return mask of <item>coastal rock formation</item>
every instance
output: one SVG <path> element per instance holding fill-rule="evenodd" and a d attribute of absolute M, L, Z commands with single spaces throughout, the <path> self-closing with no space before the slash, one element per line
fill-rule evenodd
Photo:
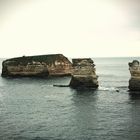
<path fill-rule="evenodd" d="M 21 57 L 8 59 L 4 61 L 3 60 L 2 67 L 2 74 L 0 74 L 4 77 L 11 76 L 13 77 L 16 76 L 60 76 L 71 75 L 72 65 L 71 63 L 64 55 L 60 54 L 54 54 L 50 55 L 46 55 L 30 56 L 24 57 L 26 56 Z"/>
<path fill-rule="evenodd" d="M 96 75 L 94 65 L 95 67 L 93 60 L 89 58 L 85 58 L 81 59 L 72 59 L 73 65 L 73 69 L 72 76 L 69 86 L 73 88 L 77 88 L 81 87 L 88 88 L 97 88 L 98 86 L 98 82 L 97 80 L 98 76 Z"/>
<path fill-rule="evenodd" d="M 135 60 L 133 62 L 129 63 L 129 68 L 131 76 L 130 80 L 129 81 L 129 89 L 132 91 L 140 91 L 140 65 L 139 61 Z"/>

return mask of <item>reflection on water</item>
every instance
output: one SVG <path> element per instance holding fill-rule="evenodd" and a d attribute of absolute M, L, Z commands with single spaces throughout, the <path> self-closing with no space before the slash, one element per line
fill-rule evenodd
<path fill-rule="evenodd" d="M 134 99 L 139 100 L 140 98 L 140 91 L 128 91 L 129 95 L 130 95 L 130 99 L 133 99 L 136 100 Z"/>

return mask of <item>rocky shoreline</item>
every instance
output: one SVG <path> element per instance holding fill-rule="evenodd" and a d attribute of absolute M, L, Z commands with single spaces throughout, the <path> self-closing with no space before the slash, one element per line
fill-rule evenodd
<path fill-rule="evenodd" d="M 73 68 L 71 76 L 71 79 L 69 85 L 54 85 L 52 86 L 61 87 L 70 87 L 75 89 L 88 88 L 93 89 L 97 89 L 99 85 L 97 80 L 98 78 L 98 77 L 95 72 L 96 71 L 94 63 L 92 59 L 90 58 L 80 58 L 78 59 L 72 59 Z"/>
<path fill-rule="evenodd" d="M 99 84 L 98 86 L 98 80 L 97 82 L 98 77 L 95 72 L 96 70 L 95 71 L 95 66 L 93 60 L 90 58 L 81 58 L 77 59 L 72 59 L 73 67 L 72 77 L 70 82 L 69 86 L 73 88 L 77 88 L 81 87 L 88 88 L 96 88 L 94 89 L 98 88 Z"/>
<path fill-rule="evenodd" d="M 69 60 L 69 59 L 62 54 L 52 54 L 48 55 L 44 55 L 30 56 L 26 56 L 8 59 L 3 61 L 2 66 L 2 71 L 1 76 L 4 77 L 39 77 L 60 76 L 71 76 L 71 80 L 69 84 L 70 85 L 53 85 L 55 86 L 64 87 L 81 88 L 92 88 L 97 89 L 99 85 L 98 82 L 98 77 L 96 74 L 95 64 L 91 58 L 84 58 L 72 59 L 72 64 Z M 128 87 L 130 91 L 140 91 L 140 62 L 137 60 L 132 60 L 134 61 L 129 63 L 129 69 L 131 76 Z"/>
<path fill-rule="evenodd" d="M 18 76 L 24 77 L 28 77 L 32 76 L 37 77 L 58 76 L 62 76 L 71 75 L 72 65 L 72 64 L 64 55 L 60 54 L 53 54 L 51 55 L 46 55 L 30 56 L 26 56 L 14 58 L 8 59 L 4 61 L 3 60 L 2 67 L 2 72 L 1 76 L 4 77 L 20 77 Z"/>
<path fill-rule="evenodd" d="M 129 65 L 129 69 L 131 76 L 130 80 L 129 81 L 129 89 L 132 91 L 140 91 L 140 65 L 139 61 L 135 60 L 132 61 L 134 62 L 130 62 Z"/>

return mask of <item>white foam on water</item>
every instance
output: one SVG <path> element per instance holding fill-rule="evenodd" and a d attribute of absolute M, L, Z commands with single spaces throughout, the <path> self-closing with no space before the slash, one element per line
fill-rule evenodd
<path fill-rule="evenodd" d="M 99 90 L 106 91 L 114 91 L 119 90 L 117 88 L 113 87 L 99 87 Z"/>

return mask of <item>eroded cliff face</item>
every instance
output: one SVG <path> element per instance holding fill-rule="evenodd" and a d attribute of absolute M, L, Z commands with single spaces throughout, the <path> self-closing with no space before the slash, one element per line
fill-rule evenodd
<path fill-rule="evenodd" d="M 97 88 L 98 86 L 98 80 L 97 82 L 98 77 L 95 72 L 96 71 L 94 67 L 95 66 L 93 61 L 91 60 L 93 59 L 88 58 L 85 58 L 81 59 L 74 59 L 72 60 L 73 64 L 73 68 L 72 77 L 70 83 L 70 87 L 75 88 Z"/>
<path fill-rule="evenodd" d="M 26 56 L 16 58 L 8 59 L 4 61 L 3 60 L 2 67 L 2 76 L 4 77 L 11 76 L 15 77 L 13 76 L 62 76 L 69 75 L 71 74 L 72 66 L 71 62 L 64 56 L 61 54 L 54 54 L 52 55 L 44 55 L 34 56 L 30 56 L 24 57 Z"/>
<path fill-rule="evenodd" d="M 130 80 L 129 81 L 129 89 L 132 91 L 140 91 L 140 65 L 139 61 L 135 60 L 133 62 L 129 63 L 129 68 L 131 76 Z"/>

